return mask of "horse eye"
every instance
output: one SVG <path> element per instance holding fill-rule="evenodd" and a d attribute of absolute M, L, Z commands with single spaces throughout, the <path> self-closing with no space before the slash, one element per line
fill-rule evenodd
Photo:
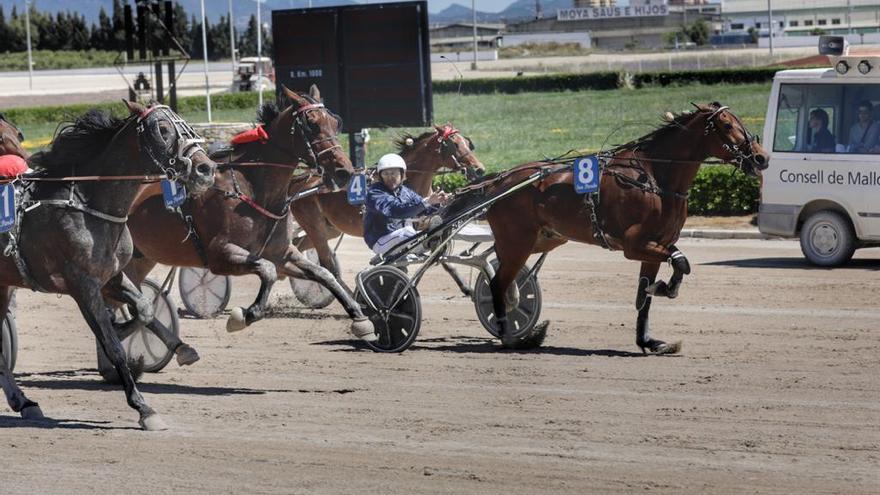
<path fill-rule="evenodd" d="M 21 132 L 19 132 L 18 137 L 20 142 L 23 142 L 25 139 L 25 137 L 23 133 Z"/>
<path fill-rule="evenodd" d="M 733 128 L 732 124 L 728 123 L 725 123 L 724 128 L 729 131 L 733 129 Z"/>

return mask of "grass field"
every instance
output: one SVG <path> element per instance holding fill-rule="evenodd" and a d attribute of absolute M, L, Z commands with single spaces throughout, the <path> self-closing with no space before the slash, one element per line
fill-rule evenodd
<path fill-rule="evenodd" d="M 769 84 L 745 85 L 687 86 L 630 90 L 584 91 L 576 92 L 473 95 L 439 94 L 434 97 L 435 123 L 450 121 L 475 142 L 478 156 L 491 171 L 548 156 L 557 156 L 571 149 L 591 151 L 626 141 L 648 132 L 658 123 L 663 112 L 693 109 L 689 103 L 718 101 L 729 106 L 755 134 L 761 135 L 770 88 Z M 393 150 L 392 140 L 401 131 L 420 132 L 424 129 L 371 129 L 371 141 L 368 147 L 367 161 L 372 164 L 383 154 Z M 22 125 L 30 146 L 34 148 L 46 145 L 58 123 L 46 122 Z M 222 110 L 213 112 L 213 120 L 224 122 L 253 121 L 256 108 L 249 110 Z M 206 112 L 186 112 L 182 115 L 191 122 L 202 122 L 207 120 Z M 347 146 L 347 137 L 341 142 Z"/>

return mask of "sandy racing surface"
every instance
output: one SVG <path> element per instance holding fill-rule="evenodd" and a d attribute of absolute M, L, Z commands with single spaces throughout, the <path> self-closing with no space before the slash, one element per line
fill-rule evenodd
<path fill-rule="evenodd" d="M 880 482 L 880 275 L 878 250 L 859 251 L 853 267 L 831 271 L 806 268 L 795 242 L 686 240 L 678 244 L 695 266 L 676 301 L 656 300 L 652 320 L 655 337 L 685 341 L 682 356 L 641 356 L 634 344 L 636 263 L 597 248 L 571 244 L 556 251 L 543 268 L 544 317 L 553 320 L 544 348 L 531 352 L 503 352 L 479 325 L 469 300 L 459 297 L 442 269 L 431 271 L 421 285 L 425 318 L 418 344 L 402 355 L 381 355 L 351 346 L 338 304 L 319 312 L 282 309 L 289 317 L 274 317 L 233 336 L 225 333 L 224 320 L 182 320 L 183 335 L 200 351 L 203 360 L 189 368 L 170 367 L 144 378 L 141 390 L 172 428 L 164 433 L 141 432 L 119 389 L 103 385 L 95 370 L 95 346 L 71 299 L 20 292 L 18 315 L 20 346 L 17 375 L 25 391 L 52 420 L 24 423 L 5 406 L 0 414 L 2 493 L 271 493 L 603 493 L 877 493 Z M 367 262 L 359 239 L 344 242 L 339 256 L 349 278 Z M 256 279 L 241 278 L 234 281 L 233 302 L 243 303 L 255 295 Z M 290 295 L 288 283 L 280 282 L 275 295 Z"/>

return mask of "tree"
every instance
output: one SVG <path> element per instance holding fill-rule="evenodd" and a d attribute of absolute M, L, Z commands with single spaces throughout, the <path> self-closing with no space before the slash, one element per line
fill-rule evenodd
<path fill-rule="evenodd" d="M 710 29 L 709 24 L 702 18 L 697 18 L 690 26 L 685 28 L 685 32 L 691 40 L 697 45 L 704 45 L 709 43 Z"/>
<path fill-rule="evenodd" d="M 112 17 L 112 36 L 107 49 L 121 51 L 125 49 L 125 25 L 124 8 L 121 0 L 113 0 Z"/>
<path fill-rule="evenodd" d="M 116 49 L 112 23 L 111 19 L 107 14 L 102 5 L 99 14 L 98 25 L 93 27 L 91 39 L 91 44 L 94 48 L 104 50 L 114 50 Z"/>

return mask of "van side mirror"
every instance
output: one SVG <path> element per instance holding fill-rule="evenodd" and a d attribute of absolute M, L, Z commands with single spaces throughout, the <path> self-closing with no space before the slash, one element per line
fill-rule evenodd
<path fill-rule="evenodd" d="M 849 45 L 844 36 L 838 36 L 824 35 L 819 38 L 818 50 L 821 55 L 841 56 L 848 55 Z"/>

